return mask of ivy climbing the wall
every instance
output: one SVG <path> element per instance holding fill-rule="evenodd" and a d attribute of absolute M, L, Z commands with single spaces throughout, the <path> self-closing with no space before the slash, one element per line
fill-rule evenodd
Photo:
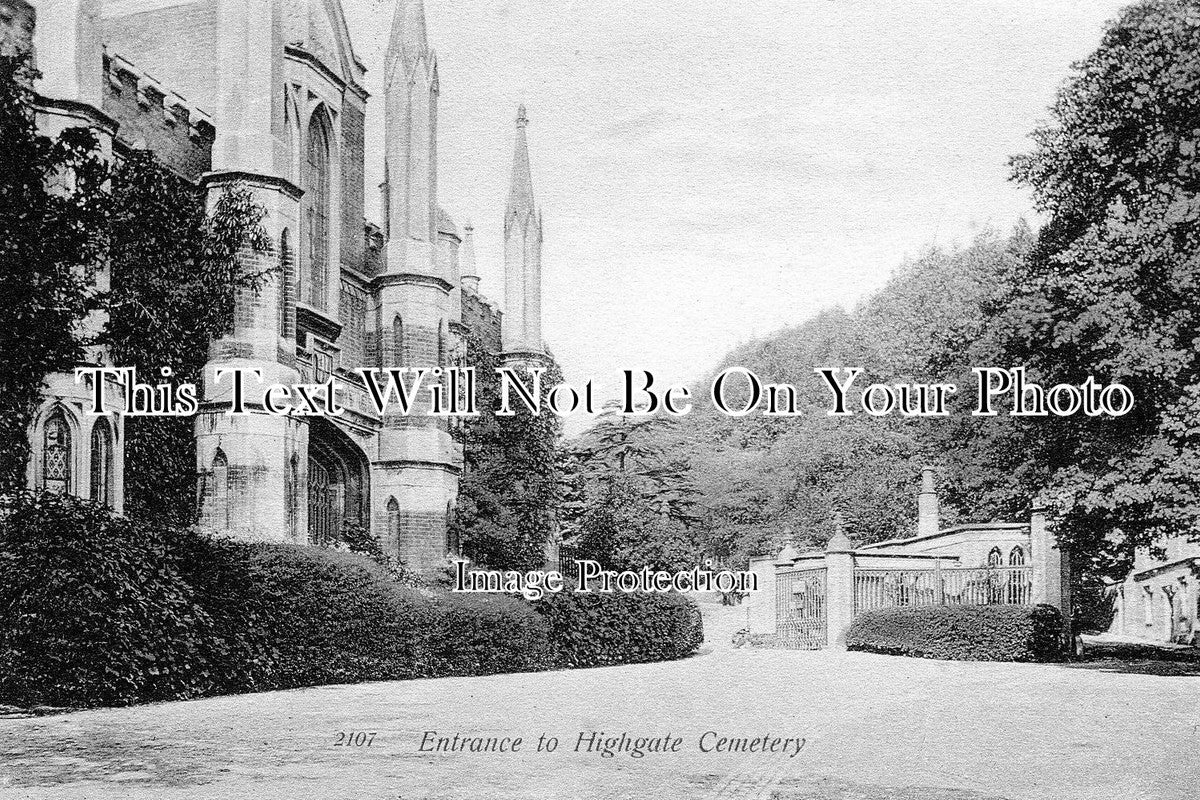
<path fill-rule="evenodd" d="M 113 212 L 110 257 L 112 280 L 108 299 L 109 321 L 103 336 L 115 365 L 135 368 L 142 382 L 200 384 L 210 342 L 231 330 L 236 292 L 245 288 L 256 292 L 268 273 L 245 269 L 242 254 L 267 252 L 271 247 L 261 222 L 265 212 L 244 188 L 228 188 L 217 200 L 210 215 L 205 212 L 205 192 L 171 171 L 147 151 L 133 151 L 114 172 L 112 184 Z M 130 417 L 126 420 L 125 485 L 127 512 L 189 522 L 195 511 L 196 469 L 192 417 Z"/>
<path fill-rule="evenodd" d="M 38 405 L 46 374 L 71 370 L 85 355 L 82 325 L 95 300 L 91 288 L 105 243 L 107 201 L 103 191 L 106 169 L 97 154 L 97 143 L 90 131 L 69 128 L 53 140 L 37 133 L 30 87 L 37 73 L 30 69 L 27 57 L 0 56 L 0 319 L 0 427 L 0 493 L 8 494 L 24 487 L 26 466 L 30 452 L 27 431 Z"/>
<path fill-rule="evenodd" d="M 457 434 L 464 447 L 464 469 L 460 482 L 458 504 L 450 524 L 451 537 L 458 540 L 462 555 L 477 563 L 497 569 L 529 570 L 544 566 L 546 542 L 553 536 L 557 525 L 559 469 L 556 451 L 562 423 L 557 416 L 545 411 L 546 394 L 562 380 L 560 368 L 553 360 L 540 378 L 544 413 L 534 416 L 518 401 L 513 417 L 494 414 L 500 403 L 495 368 L 500 365 L 499 358 L 474 331 L 466 339 L 466 365 L 476 367 L 480 416 L 468 419 Z"/>

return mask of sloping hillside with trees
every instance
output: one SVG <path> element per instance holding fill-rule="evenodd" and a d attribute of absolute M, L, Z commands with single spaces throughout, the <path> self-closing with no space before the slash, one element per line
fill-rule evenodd
<path fill-rule="evenodd" d="M 692 509 L 672 536 L 696 553 L 736 564 L 793 536 L 801 546 L 817 547 L 827 539 L 834 511 L 843 514 L 852 535 L 861 543 L 912 533 L 918 467 L 931 462 L 940 472 L 944 521 L 1020 519 L 1039 494 L 1051 503 L 1059 535 L 1072 545 L 1083 582 L 1096 586 L 1101 575 L 1122 575 L 1134 548 L 1170 537 L 1197 537 L 1200 526 L 1200 225 L 1200 8 L 1185 0 L 1149 0 L 1130 6 L 1108 29 L 1098 49 L 1072 69 L 1028 153 L 1012 158 L 1012 179 L 1028 188 L 1046 224 L 1036 232 L 1022 224 L 1008 235 L 986 233 L 963 248 L 932 250 L 900 266 L 888 284 L 853 310 L 834 309 L 731 352 L 719 366 L 741 365 L 767 380 L 800 386 L 801 416 L 725 418 L 699 403 L 694 414 L 677 422 L 611 420 L 574 444 L 583 462 L 614 461 L 612 427 L 624 430 L 625 471 L 647 477 L 667 468 L 685 476 Z M 971 417 L 972 392 L 959 391 L 947 419 L 827 417 L 828 396 L 811 370 L 831 366 L 862 366 L 867 381 L 945 381 L 972 388 L 971 366 L 1027 367 L 1029 379 L 1043 386 L 1120 383 L 1132 389 L 1137 405 L 1124 416 Z M 600 480 L 584 478 L 572 518 L 581 535 L 603 536 L 589 521 L 608 496 Z"/>

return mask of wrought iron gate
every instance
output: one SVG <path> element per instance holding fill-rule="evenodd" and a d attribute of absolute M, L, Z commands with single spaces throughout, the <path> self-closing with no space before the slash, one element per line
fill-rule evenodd
<path fill-rule="evenodd" d="M 779 571 L 776 576 L 776 588 L 777 634 L 788 646 L 798 649 L 821 649 L 827 645 L 826 596 L 826 568 L 817 568 Z"/>

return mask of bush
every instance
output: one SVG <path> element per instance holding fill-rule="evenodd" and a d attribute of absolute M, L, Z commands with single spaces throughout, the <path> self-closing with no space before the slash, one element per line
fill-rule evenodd
<path fill-rule="evenodd" d="M 508 595 L 465 595 L 401 585 L 381 566 L 359 554 L 293 545 L 237 542 L 131 520 L 72 497 L 45 494 L 19 498 L 0 524 L 0 702 L 29 707 L 111 705 L 323 684 L 455 675 L 462 676 L 674 659 L 695 652 L 704 636 L 696 604 L 680 595 L 554 594 L 532 604 Z"/>
<path fill-rule="evenodd" d="M 1043 661 L 1059 660 L 1063 655 L 1063 616 L 1052 606 L 983 605 L 969 606 L 898 607 L 864 613 L 854 620 L 847 632 L 846 642 L 848 649 L 950 660 Z"/>
<path fill-rule="evenodd" d="M 233 546 L 248 552 L 249 565 L 256 577 L 242 599 L 259 617 L 275 652 L 272 660 L 251 684 L 252 688 L 289 688 L 309 685 L 409 678 L 429 675 L 428 639 L 434 628 L 435 616 L 431 603 L 414 590 L 397 585 L 377 564 L 358 554 L 293 545 L 255 544 Z M 236 624 L 228 632 L 253 638 L 237 630 Z"/>
<path fill-rule="evenodd" d="M 437 630 L 432 642 L 433 676 L 463 676 L 543 670 L 556 666 L 557 661 L 550 642 L 549 628 L 539 614 L 526 602 L 503 595 L 482 595 L 446 594 L 435 599 L 438 616 Z"/>
<path fill-rule="evenodd" d="M 211 620 L 193 601 L 193 591 L 174 568 L 165 539 L 151 526 L 123 518 L 72 497 L 45 493 L 20 497 L 0 526 L 0 699 L 23 706 L 110 705 L 188 697 L 211 687 L 214 673 L 207 656 L 213 628 Z"/>
<path fill-rule="evenodd" d="M 264 601 L 258 588 L 263 582 L 262 571 L 250 547 L 230 540 L 212 538 L 189 529 L 171 529 L 167 540 L 176 570 L 193 591 L 192 600 L 211 620 L 211 629 L 202 649 L 213 673 L 204 694 L 216 694 L 263 690 L 273 687 L 272 677 L 279 654 L 270 629 L 274 612 Z"/>
<path fill-rule="evenodd" d="M 678 659 L 694 653 L 703 642 L 703 627 L 700 612 L 693 600 L 679 594 L 601 593 L 575 593 L 569 585 L 563 592 L 545 595 L 534 605 L 548 624 L 550 637 L 560 665 L 570 667 L 586 667 Z"/>

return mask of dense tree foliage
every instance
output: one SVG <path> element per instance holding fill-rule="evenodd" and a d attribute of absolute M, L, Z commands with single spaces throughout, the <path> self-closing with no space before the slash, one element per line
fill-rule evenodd
<path fill-rule="evenodd" d="M 544 406 L 548 391 L 562 380 L 560 368 L 553 361 L 541 376 L 542 414 L 532 415 L 513 393 L 513 416 L 502 416 L 495 413 L 501 406 L 500 383 L 494 369 L 500 365 L 499 357 L 476 332 L 470 332 L 466 342 L 466 365 L 476 368 L 479 414 L 454 430 L 455 438 L 464 446 L 464 469 L 460 481 L 458 502 L 450 523 L 451 538 L 457 540 L 462 554 L 473 561 L 497 569 L 532 569 L 544 566 L 547 542 L 555 535 L 558 523 L 559 460 L 556 454 L 562 421 Z"/>
<path fill-rule="evenodd" d="M 113 167 L 101 158 L 95 138 L 87 129 L 69 128 L 53 141 L 37 133 L 29 87 L 35 75 L 22 58 L 0 56 L 0 194 L 0 305 L 7 321 L 0 342 L 0 448 L 11 455 L 0 469 L 0 492 L 22 488 L 29 451 L 26 432 L 39 400 L 45 374 L 69 371 L 85 359 L 86 346 L 106 346 L 112 364 L 136 368 L 142 382 L 199 382 L 210 341 L 230 329 L 236 291 L 254 289 L 262 276 L 246 273 L 238 253 L 269 247 L 259 222 L 263 213 L 244 190 L 229 190 L 219 199 L 211 215 L 206 214 L 204 192 L 161 165 L 150 152 L 134 151 Z M 169 417 L 129 417 L 125 424 L 126 504 L 129 511 L 186 518 L 193 513 L 195 482 L 193 420 Z M 106 312 L 99 326 L 83 324 L 92 310 Z M 102 266 L 108 267 L 107 291 L 94 278 Z"/>
<path fill-rule="evenodd" d="M 37 133 L 30 86 L 35 76 L 24 57 L 0 56 L 0 185 L 0 315 L 5 321 L 0 327 L 0 453 L 0 494 L 23 488 L 29 452 L 27 430 L 38 405 L 45 374 L 70 370 L 83 359 L 85 343 L 80 327 L 92 306 L 92 282 L 104 245 L 106 199 L 102 188 L 106 171 L 98 157 L 96 139 L 83 129 L 68 129 L 54 141 Z"/>
<path fill-rule="evenodd" d="M 1103 539 L 1119 531 L 1128 544 L 1148 544 L 1161 535 L 1194 535 L 1200 521 L 1200 362 L 1200 159 L 1200 5 L 1190 0 L 1150 0 L 1131 6 L 1110 26 L 1097 50 L 1077 66 L 1054 104 L 1052 122 L 1036 131 L 1034 151 L 1013 160 L 1017 178 L 1032 189 L 1038 207 L 1050 217 L 1029 259 L 1023 261 L 1010 281 L 999 321 L 1011 334 L 1003 344 L 1008 353 L 1031 366 L 1047 383 L 1078 382 L 1088 375 L 1129 385 L 1138 400 L 1134 413 L 1114 420 L 1073 417 L 1024 436 L 1029 483 L 1046 485 L 1058 507 L 1062 532 L 1086 550 L 1098 550 Z"/>
<path fill-rule="evenodd" d="M 657 416 L 634 417 L 618 415 L 609 409 L 586 435 L 574 442 L 566 453 L 562 489 L 564 537 L 578 546 L 580 557 L 593 559 L 612 569 L 682 569 L 697 564 L 705 549 L 699 526 L 698 490 L 694 487 L 689 462 L 663 448 L 675 426 L 671 419 Z"/>

